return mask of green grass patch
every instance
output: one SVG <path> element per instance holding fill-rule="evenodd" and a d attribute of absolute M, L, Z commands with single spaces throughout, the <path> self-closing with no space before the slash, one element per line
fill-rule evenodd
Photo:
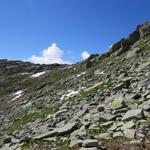
<path fill-rule="evenodd" d="M 89 135 L 97 135 L 102 133 L 106 133 L 109 128 L 111 125 L 107 127 L 103 127 L 101 126 L 101 122 L 100 121 L 95 123 L 94 127 L 88 128 L 87 131 Z"/>
<path fill-rule="evenodd" d="M 13 132 L 22 128 L 27 124 L 35 121 L 38 119 L 46 118 L 47 116 L 48 115 L 55 112 L 57 108 L 47 107 L 42 107 L 44 108 L 34 111 L 36 112 L 28 113 L 20 118 L 15 120 L 12 124 L 5 129 L 5 131 L 9 133 L 13 133 Z"/>
<path fill-rule="evenodd" d="M 95 95 L 105 90 L 107 90 L 111 89 L 112 85 L 112 82 L 110 81 L 104 82 L 106 81 L 102 82 L 101 84 L 97 84 L 97 85 L 90 88 L 85 91 L 82 92 L 78 95 L 71 98 L 70 99 L 69 105 L 73 105 L 74 103 L 75 102 L 87 99 L 87 98 L 91 98 L 95 96 L 97 96 Z"/>

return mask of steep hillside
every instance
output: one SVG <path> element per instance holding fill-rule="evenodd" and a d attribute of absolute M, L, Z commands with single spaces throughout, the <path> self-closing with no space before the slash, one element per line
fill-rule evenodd
<path fill-rule="evenodd" d="M 103 149 L 114 150 L 128 150 L 126 149 L 139 150 L 150 149 L 150 22 L 147 22 L 142 25 L 139 25 L 134 32 L 130 34 L 128 38 L 124 38 L 117 42 L 112 47 L 107 53 L 100 55 L 95 54 L 90 56 L 87 60 L 71 65 L 60 65 L 56 64 L 50 65 L 37 65 L 27 62 L 0 60 L 0 149 L 5 150 L 17 150 L 21 149 L 32 150 L 88 150 L 99 150 Z"/>

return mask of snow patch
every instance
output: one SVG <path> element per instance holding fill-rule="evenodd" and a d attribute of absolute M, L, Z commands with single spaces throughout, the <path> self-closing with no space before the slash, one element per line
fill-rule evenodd
<path fill-rule="evenodd" d="M 67 91 L 70 93 L 62 95 L 61 100 L 68 99 L 70 97 L 74 97 L 72 96 L 78 95 L 79 91 L 69 90 Z"/>
<path fill-rule="evenodd" d="M 9 103 L 17 99 L 23 95 L 23 91 L 21 90 L 18 91 L 13 94 L 14 97 L 15 95 L 15 97 L 11 99 L 8 103 Z"/>
<path fill-rule="evenodd" d="M 39 72 L 35 74 L 31 75 L 31 78 L 35 78 L 40 76 L 46 73 L 44 70 L 43 72 Z"/>
<path fill-rule="evenodd" d="M 83 73 L 79 74 L 76 76 L 77 78 L 87 73 L 85 72 L 81 72 Z"/>
<path fill-rule="evenodd" d="M 103 70 L 102 72 L 99 73 L 101 74 L 105 74 Z"/>
<path fill-rule="evenodd" d="M 28 75 L 30 73 L 27 72 L 23 72 L 25 73 L 21 73 L 21 75 Z"/>
<path fill-rule="evenodd" d="M 17 99 L 23 95 L 21 94 L 18 95 L 11 100 L 12 101 L 16 100 Z"/>
<path fill-rule="evenodd" d="M 104 75 L 105 74 L 104 71 L 97 70 L 93 73 L 96 75 Z"/>
<path fill-rule="evenodd" d="M 13 94 L 13 96 L 16 96 L 17 94 L 17 96 L 22 94 L 24 92 L 21 90 L 18 91 Z"/>

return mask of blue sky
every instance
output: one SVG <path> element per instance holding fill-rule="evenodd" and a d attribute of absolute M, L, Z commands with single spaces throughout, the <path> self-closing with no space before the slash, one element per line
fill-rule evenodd
<path fill-rule="evenodd" d="M 145 22 L 150 20 L 150 0 L 103 0 L 0 0 L 0 59 L 4 58 L 14 60 L 31 60 L 35 62 L 39 62 L 44 63 L 44 59 L 48 63 L 55 62 L 55 58 L 59 62 L 69 62 L 73 63 L 82 60 L 81 54 L 85 51 L 91 54 L 94 53 L 103 53 L 107 50 L 110 45 L 124 37 L 134 30 L 137 25 Z M 85 58 L 88 54 L 84 53 Z"/>

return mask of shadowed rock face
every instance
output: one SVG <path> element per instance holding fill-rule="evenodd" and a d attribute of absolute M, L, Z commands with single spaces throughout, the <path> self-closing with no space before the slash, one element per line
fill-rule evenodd
<path fill-rule="evenodd" d="M 22 149 L 29 149 L 33 150 L 38 149 L 47 150 L 45 149 L 76 150 L 82 149 L 99 150 L 104 149 L 113 150 L 118 149 L 120 150 L 125 149 L 142 150 L 150 148 L 150 62 L 150 22 L 145 23 L 145 24 L 138 26 L 134 32 L 130 34 L 128 38 L 124 38 L 112 46 L 110 50 L 104 54 L 100 55 L 96 54 L 91 55 L 88 59 L 76 64 L 68 65 L 61 65 L 57 64 L 47 65 L 34 64 L 27 62 L 16 61 L 0 60 L 0 149 L 4 150 L 21 148 Z"/>
<path fill-rule="evenodd" d="M 110 51 L 110 55 L 117 51 L 117 54 L 115 55 L 120 55 L 125 52 L 129 50 L 132 45 L 139 40 L 141 40 L 139 39 L 144 37 L 144 36 L 150 32 L 150 23 L 146 23 L 143 25 L 139 25 L 136 30 L 132 33 L 131 33 L 127 39 L 124 38 L 122 39 L 118 42 L 113 45 Z"/>

